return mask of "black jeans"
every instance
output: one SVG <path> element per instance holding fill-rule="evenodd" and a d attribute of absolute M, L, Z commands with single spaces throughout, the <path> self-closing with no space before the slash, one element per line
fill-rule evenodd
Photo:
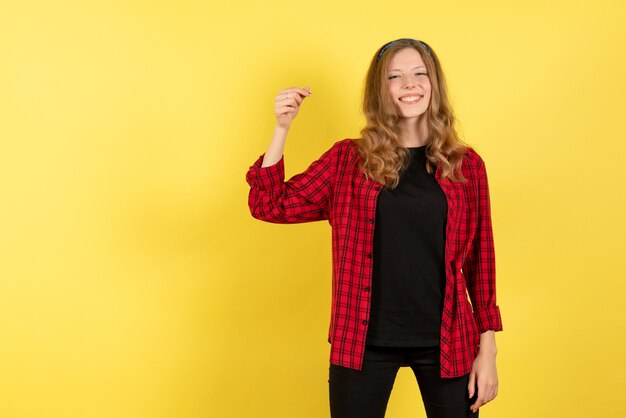
<path fill-rule="evenodd" d="M 477 393 L 470 399 L 468 390 L 469 374 L 454 378 L 440 378 L 439 346 L 410 348 L 386 347 L 378 347 L 367 345 L 365 351 L 362 371 L 331 364 L 329 368 L 329 389 L 331 418 L 384 418 L 391 391 L 400 366 L 409 365 L 414 373 L 419 387 L 427 418 L 478 418 L 479 410 L 475 414 L 468 408 L 477 400 Z"/>

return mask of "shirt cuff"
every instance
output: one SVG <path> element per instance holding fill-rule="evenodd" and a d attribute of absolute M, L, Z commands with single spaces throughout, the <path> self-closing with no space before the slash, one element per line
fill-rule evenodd
<path fill-rule="evenodd" d="M 486 309 L 479 310 L 474 312 L 475 321 L 478 326 L 480 334 L 490 330 L 499 331 L 503 331 L 501 316 L 500 311 L 497 305 L 496 306 Z"/>
<path fill-rule="evenodd" d="M 265 154 L 263 152 L 249 169 L 246 176 L 247 183 L 252 187 L 256 187 L 260 189 L 268 189 L 284 182 L 284 154 L 281 156 L 280 160 L 272 165 L 264 167 L 261 167 Z"/>

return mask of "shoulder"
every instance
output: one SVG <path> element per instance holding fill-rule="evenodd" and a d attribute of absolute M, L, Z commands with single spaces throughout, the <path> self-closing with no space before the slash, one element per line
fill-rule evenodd
<path fill-rule="evenodd" d="M 356 155 L 356 146 L 353 146 L 353 140 L 349 138 L 345 138 L 335 142 L 323 152 L 323 154 L 314 162 L 319 165 L 320 164 L 328 168 L 332 168 L 338 170 L 342 170 L 349 166 Z"/>
<path fill-rule="evenodd" d="M 345 138 L 335 142 L 335 143 L 333 147 L 342 152 L 349 152 L 354 151 L 354 150 L 358 145 L 355 139 L 349 138 Z"/>
<path fill-rule="evenodd" d="M 356 150 L 358 147 L 358 145 L 354 139 L 350 138 L 345 138 L 334 142 L 327 152 L 334 158 L 342 159 L 349 158 L 356 155 Z"/>
<path fill-rule="evenodd" d="M 484 163 L 484 162 L 482 158 L 478 152 L 472 147 L 471 146 L 467 146 L 465 152 L 465 154 L 464 159 L 468 161 L 468 163 L 473 164 L 479 164 Z"/>
<path fill-rule="evenodd" d="M 463 167 L 468 169 L 471 171 L 476 172 L 484 167 L 484 161 L 480 155 L 473 147 L 467 146 L 465 152 L 463 160 Z"/>
<path fill-rule="evenodd" d="M 481 156 L 474 148 L 470 146 L 466 146 L 464 157 L 462 161 L 461 167 L 461 171 L 463 175 L 469 182 L 469 184 L 474 184 L 480 181 L 485 175 L 485 165 L 484 161 Z"/>

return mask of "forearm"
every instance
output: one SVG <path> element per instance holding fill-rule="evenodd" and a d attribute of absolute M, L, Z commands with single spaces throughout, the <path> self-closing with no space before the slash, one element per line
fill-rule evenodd
<path fill-rule="evenodd" d="M 285 181 L 284 168 L 284 162 L 281 155 L 273 162 L 269 152 L 257 158 L 246 174 L 246 180 L 250 186 L 250 191 L 248 197 L 248 205 L 254 218 L 273 223 L 298 223 L 325 220 L 330 218 L 332 185 L 337 167 L 336 158 L 339 148 L 344 142 L 338 141 L 302 172 L 292 176 L 289 180 Z M 277 144 L 282 148 L 281 138 L 284 138 L 284 129 L 275 129 L 275 137 L 270 148 Z M 264 160 L 269 160 L 265 167 L 262 167 Z"/>
<path fill-rule="evenodd" d="M 284 128 L 276 125 L 274 131 L 272 139 L 268 149 L 265 154 L 261 167 L 265 167 L 270 166 L 278 162 L 282 157 L 284 152 L 284 148 L 288 131 L 288 128 Z"/>
<path fill-rule="evenodd" d="M 482 353 L 486 353 L 494 355 L 497 354 L 497 351 L 495 339 L 495 330 L 488 330 L 480 335 L 480 347 L 479 351 Z"/>

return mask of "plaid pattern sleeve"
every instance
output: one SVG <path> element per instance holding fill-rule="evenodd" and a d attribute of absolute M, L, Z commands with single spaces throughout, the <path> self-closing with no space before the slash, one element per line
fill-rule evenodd
<path fill-rule="evenodd" d="M 276 164 L 265 167 L 261 167 L 265 153 L 261 154 L 247 172 L 246 181 L 251 187 L 248 198 L 249 208 L 253 217 L 260 220 L 273 223 L 301 223 L 329 219 L 332 187 L 332 178 L 334 174 L 334 148 L 331 148 L 315 161 L 303 172 L 295 175 L 285 182 L 284 163 L 284 154 Z"/>
<path fill-rule="evenodd" d="M 490 200 L 487 173 L 484 161 L 477 156 L 476 172 L 471 187 L 474 193 L 474 200 L 478 204 L 473 212 L 476 222 L 475 234 L 469 245 L 469 250 L 466 256 L 463 271 L 466 277 L 468 292 L 473 306 L 474 318 L 480 333 L 490 330 L 501 331 L 503 327 L 499 308 L 496 303 L 495 256 L 490 207 Z"/>

